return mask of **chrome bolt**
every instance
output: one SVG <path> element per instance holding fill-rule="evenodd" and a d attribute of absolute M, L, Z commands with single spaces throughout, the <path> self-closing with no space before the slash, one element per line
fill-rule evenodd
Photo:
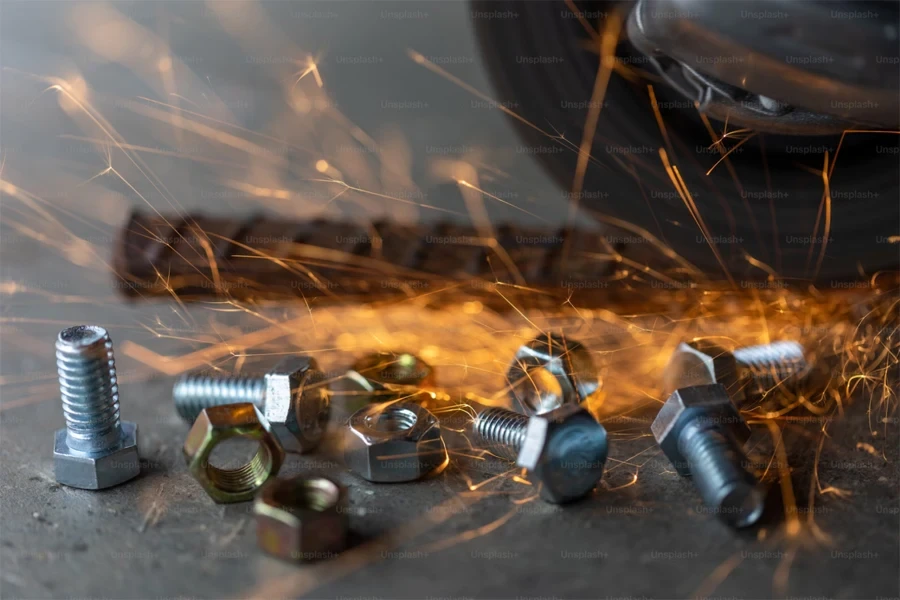
<path fill-rule="evenodd" d="M 176 410 L 186 422 L 192 423 L 204 408 L 223 405 L 247 402 L 254 404 L 265 416 L 285 450 L 301 452 L 312 450 L 321 441 L 330 413 L 330 397 L 324 383 L 325 375 L 319 371 L 315 359 L 303 356 L 285 358 L 262 377 L 220 377 L 197 374 L 191 374 L 181 377 L 173 387 L 173 398 Z"/>
<path fill-rule="evenodd" d="M 668 395 L 681 388 L 718 383 L 724 385 L 737 406 L 743 406 L 747 401 L 756 400 L 779 386 L 794 387 L 806 376 L 809 370 L 802 346 L 795 341 L 780 341 L 766 344 L 743 347 L 731 352 L 715 344 L 702 340 L 679 344 L 672 356 L 663 375 L 663 392 Z"/>
<path fill-rule="evenodd" d="M 483 408 L 477 412 L 471 427 L 475 436 L 499 456 L 515 461 L 517 465 L 528 470 L 533 481 L 541 484 L 541 496 L 549 502 L 562 503 L 579 499 L 592 491 L 602 476 L 607 454 L 607 438 L 605 430 L 588 411 L 574 404 L 568 404 L 549 412 L 531 417 L 501 408 Z"/>
<path fill-rule="evenodd" d="M 103 327 L 82 325 L 68 328 L 59 333 L 56 344 L 56 359 L 62 404 L 66 427 L 55 432 L 54 467 L 57 481 L 68 486 L 86 489 L 102 489 L 122 483 L 140 474 L 140 464 L 137 446 L 137 426 L 133 423 L 120 421 L 118 385 L 112 343 L 107 331 Z"/>
<path fill-rule="evenodd" d="M 680 475 L 692 477 L 709 511 L 714 513 L 727 523 L 736 527 L 747 527 L 757 522 L 763 512 L 765 499 L 764 489 L 746 467 L 748 461 L 741 448 L 751 436 L 749 428 L 734 405 L 724 386 L 719 383 L 680 388 L 669 396 L 651 426 L 651 430 L 660 447 Z"/>

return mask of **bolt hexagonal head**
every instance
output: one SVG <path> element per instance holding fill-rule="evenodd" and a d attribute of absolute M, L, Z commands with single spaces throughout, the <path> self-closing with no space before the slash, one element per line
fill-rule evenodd
<path fill-rule="evenodd" d="M 660 447 L 681 476 L 691 476 L 689 464 L 678 448 L 678 438 L 687 423 L 697 421 L 709 428 L 717 428 L 730 434 L 742 445 L 750 438 L 750 429 L 735 406 L 722 383 L 687 387 L 678 389 L 669 396 L 651 426 L 651 430 Z"/>
<path fill-rule="evenodd" d="M 439 423 L 434 415 L 420 405 L 410 402 L 395 402 L 365 406 L 351 416 L 344 449 L 345 462 L 350 469 L 362 477 L 373 482 L 402 482 L 416 480 L 436 470 L 447 462 L 447 452 L 441 436 Z"/>
<path fill-rule="evenodd" d="M 285 450 L 299 452 L 308 452 L 317 446 L 323 437 L 330 413 L 330 395 L 324 383 L 326 377 L 319 370 L 315 360 L 307 356 L 287 357 L 265 375 L 265 399 L 263 405 L 264 415 L 271 426 L 272 431 L 278 438 Z"/>
<path fill-rule="evenodd" d="M 259 487 L 278 472 L 284 460 L 285 454 L 281 444 L 271 431 L 269 423 L 252 403 L 239 403 L 205 408 L 200 413 L 190 430 L 183 446 L 183 453 L 190 473 L 216 503 L 227 503 L 251 500 Z M 221 442 L 234 437 L 244 437 L 258 442 L 259 450 L 252 460 L 238 469 L 219 469 L 208 462 L 214 448 Z"/>
<path fill-rule="evenodd" d="M 271 555 L 290 561 L 307 561 L 331 558 L 346 547 L 348 526 L 346 489 L 331 479 L 324 477 L 302 477 L 282 478 L 273 479 L 261 489 L 254 502 L 257 530 L 257 539 L 259 547 Z"/>
<path fill-rule="evenodd" d="M 527 414 L 543 414 L 566 404 L 580 404 L 600 387 L 601 381 L 591 356 L 587 349 L 578 342 L 568 339 L 562 334 L 551 333 L 537 337 L 519 348 L 506 374 L 510 397 L 514 405 L 521 406 Z M 558 390 L 548 390 L 536 376 L 541 370 L 556 380 Z"/>
<path fill-rule="evenodd" d="M 530 472 L 529 478 L 541 484 L 541 495 L 547 502 L 564 503 L 578 499 L 592 491 L 602 476 L 608 450 L 606 430 L 587 410 L 575 405 L 564 405 L 558 409 L 541 415 L 532 416 L 528 423 L 524 439 L 517 458 L 517 464 Z"/>
<path fill-rule="evenodd" d="M 745 385 L 735 357 L 731 352 L 715 344 L 702 340 L 679 343 L 663 373 L 663 383 L 664 393 L 671 394 L 677 389 L 718 383 L 724 386 L 735 402 L 742 403 L 744 399 Z"/>
<path fill-rule="evenodd" d="M 71 449 L 67 443 L 67 429 L 61 429 L 55 432 L 54 457 L 55 478 L 59 483 L 72 487 L 93 490 L 103 489 L 120 484 L 133 478 L 139 474 L 141 468 L 137 440 L 137 425 L 133 423 L 121 421 L 122 439 L 117 448 L 101 454 L 90 454 Z"/>

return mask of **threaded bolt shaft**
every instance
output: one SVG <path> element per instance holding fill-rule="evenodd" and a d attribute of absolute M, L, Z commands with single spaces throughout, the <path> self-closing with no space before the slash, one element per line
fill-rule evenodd
<path fill-rule="evenodd" d="M 106 330 L 102 327 L 82 325 L 68 328 L 60 332 L 56 344 L 56 359 L 63 411 L 67 429 L 66 442 L 71 449 L 90 454 L 103 453 L 116 448 L 122 440 L 116 370 L 112 342 Z"/>
<path fill-rule="evenodd" d="M 808 367 L 803 348 L 798 342 L 786 340 L 766 344 L 756 345 L 735 349 L 733 354 L 738 365 L 748 371 L 758 390 L 765 391 L 783 384 L 796 384 L 798 377 L 804 373 Z"/>
<path fill-rule="evenodd" d="M 183 419 L 189 422 L 193 422 L 204 408 L 221 405 L 250 402 L 263 411 L 265 399 L 265 380 L 261 377 L 218 377 L 206 375 L 185 375 L 178 380 L 173 389 L 173 397 L 176 410 Z"/>
<path fill-rule="evenodd" d="M 758 520 L 764 509 L 765 494 L 754 475 L 745 469 L 746 457 L 737 441 L 722 428 L 709 426 L 696 419 L 685 425 L 678 438 L 678 449 L 687 462 L 692 478 L 707 507 L 728 523 L 738 527 L 750 526 Z"/>
<path fill-rule="evenodd" d="M 524 440 L 529 418 L 528 416 L 501 408 L 486 408 L 477 413 L 473 423 L 473 431 L 498 455 L 511 460 L 516 460 L 520 448 Z"/>

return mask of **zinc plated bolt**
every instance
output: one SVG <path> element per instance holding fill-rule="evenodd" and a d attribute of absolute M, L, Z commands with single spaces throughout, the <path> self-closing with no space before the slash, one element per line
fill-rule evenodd
<path fill-rule="evenodd" d="M 286 451 L 306 452 L 315 448 L 322 439 L 330 412 L 330 397 L 324 384 L 325 376 L 319 369 L 315 360 L 307 356 L 287 357 L 262 377 L 220 377 L 189 373 L 178 380 L 173 389 L 173 398 L 176 410 L 185 421 L 193 423 L 203 409 L 215 406 L 248 402 L 254 404 L 265 416 Z"/>
<path fill-rule="evenodd" d="M 515 461 L 517 465 L 528 470 L 534 481 L 541 484 L 541 495 L 547 502 L 562 503 L 579 499 L 592 491 L 602 476 L 608 448 L 605 428 L 586 410 L 574 404 L 567 404 L 544 414 L 528 416 L 501 408 L 482 408 L 476 414 L 471 426 L 473 433 L 500 456 Z"/>
<path fill-rule="evenodd" d="M 739 348 L 731 352 L 704 339 L 678 344 L 663 374 L 663 388 L 666 395 L 680 388 L 717 383 L 724 385 L 734 401 L 740 406 L 750 400 L 756 400 L 779 386 L 794 386 L 810 371 L 802 346 L 794 341 L 782 341 Z"/>
<path fill-rule="evenodd" d="M 681 476 L 691 476 L 709 510 L 734 527 L 745 527 L 755 524 L 763 513 L 766 493 L 754 475 L 745 468 L 747 459 L 741 448 L 750 437 L 750 429 L 734 405 L 724 386 L 719 384 L 686 387 L 675 390 L 666 401 L 651 426 L 651 430 L 660 447 Z"/>
<path fill-rule="evenodd" d="M 119 401 L 115 361 L 111 339 L 103 327 L 82 325 L 68 328 L 59 333 L 56 343 L 56 358 L 62 405 L 66 426 L 55 433 L 54 456 L 55 477 L 58 482 L 68 486 L 93 490 L 102 489 L 123 483 L 139 474 L 140 466 L 137 443 L 137 425 L 120 420 Z"/>

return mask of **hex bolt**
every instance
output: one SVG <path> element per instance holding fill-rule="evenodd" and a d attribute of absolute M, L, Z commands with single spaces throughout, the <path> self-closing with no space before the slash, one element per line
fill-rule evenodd
<path fill-rule="evenodd" d="M 56 343 L 56 358 L 62 405 L 66 427 L 55 432 L 54 467 L 57 481 L 68 486 L 86 489 L 102 489 L 122 483 L 140 474 L 140 464 L 137 447 L 137 425 L 120 420 L 118 385 L 112 342 L 106 330 L 98 326 L 83 325 L 68 328 L 59 333 Z"/>
<path fill-rule="evenodd" d="M 247 402 L 254 404 L 264 415 L 272 426 L 272 430 L 287 451 L 306 452 L 316 447 L 321 440 L 330 414 L 330 396 L 324 384 L 325 376 L 318 368 L 316 361 L 309 356 L 287 357 L 262 377 L 222 377 L 200 374 L 189 374 L 181 377 L 174 385 L 173 398 L 176 410 L 183 420 L 192 423 L 204 408 Z"/>
<path fill-rule="evenodd" d="M 679 343 L 663 374 L 663 389 L 666 396 L 680 388 L 717 383 L 723 384 L 734 401 L 741 407 L 746 401 L 759 399 L 769 391 L 779 386 L 795 386 L 810 370 L 802 346 L 795 341 L 782 341 L 739 348 L 732 352 L 705 340 Z"/>
<path fill-rule="evenodd" d="M 747 459 L 741 448 L 749 438 L 750 430 L 732 402 L 724 386 L 719 384 L 686 387 L 676 390 L 666 401 L 651 426 L 651 430 L 660 447 L 681 476 L 691 476 L 709 511 L 733 527 L 745 527 L 755 524 L 764 512 L 765 492 L 755 476 L 745 468 Z"/>
<path fill-rule="evenodd" d="M 798 342 L 787 340 L 750 346 L 735 349 L 733 353 L 739 367 L 747 370 L 759 390 L 771 389 L 783 382 L 793 381 L 808 370 L 808 366 L 803 347 Z"/>
<path fill-rule="evenodd" d="M 475 437 L 480 439 L 500 456 L 515 461 L 517 465 L 528 470 L 533 481 L 541 484 L 541 495 L 544 500 L 554 503 L 570 502 L 590 493 L 601 478 L 607 455 L 607 438 L 605 429 L 588 411 L 575 404 L 567 404 L 544 414 L 528 416 L 501 408 L 484 408 L 478 411 L 471 426 Z"/>

